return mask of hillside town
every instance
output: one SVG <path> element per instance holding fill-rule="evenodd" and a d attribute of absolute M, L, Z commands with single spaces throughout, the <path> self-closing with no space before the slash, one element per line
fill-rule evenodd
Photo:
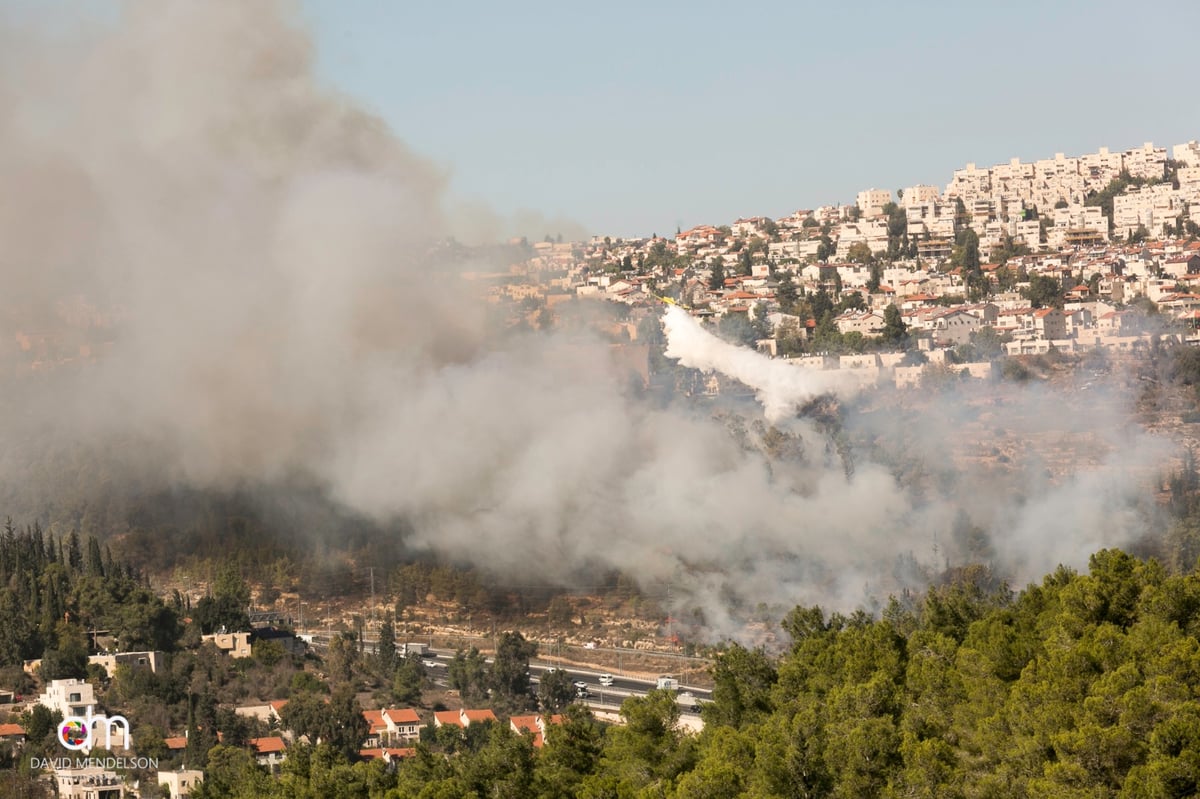
<path fill-rule="evenodd" d="M 1103 349 L 1128 353 L 1146 347 L 1155 336 L 1193 342 L 1200 313 L 1200 239 L 1200 144 L 1192 141 L 1168 149 L 1148 143 L 1132 149 L 1009 163 L 983 168 L 971 163 L 955 171 L 944 189 L 921 184 L 893 192 L 874 188 L 859 192 L 854 203 L 799 210 L 783 218 L 751 217 L 636 239 L 595 236 L 585 242 L 520 242 L 529 256 L 502 274 L 469 276 L 486 281 L 489 301 L 518 303 L 532 325 L 551 324 L 559 303 L 588 296 L 647 310 L 669 297 L 734 340 L 809 367 L 875 369 L 904 386 L 918 381 L 923 365 L 957 365 L 976 377 L 988 375 L 993 357 Z M 916 365 L 898 369 L 900 342 L 924 354 Z M 636 325 L 629 324 L 627 336 L 636 341 Z M 896 317 L 889 329 L 888 308 Z"/>

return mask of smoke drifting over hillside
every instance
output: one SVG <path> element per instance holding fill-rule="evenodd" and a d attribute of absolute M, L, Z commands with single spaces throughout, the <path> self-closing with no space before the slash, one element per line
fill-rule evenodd
<path fill-rule="evenodd" d="M 784 361 L 769 359 L 754 351 L 725 342 L 707 332 L 684 309 L 674 306 L 667 309 L 664 322 L 668 341 L 665 356 L 678 360 L 681 365 L 707 372 L 717 372 L 733 378 L 754 389 L 768 419 L 772 422 L 779 422 L 794 415 L 798 405 L 824 393 L 855 394 L 865 381 L 851 372 L 798 368 Z"/>
<path fill-rule="evenodd" d="M 3 476 L 10 493 L 47 494 L 43 484 L 71 476 L 31 471 L 23 456 L 85 447 L 103 459 L 108 491 L 181 485 L 214 489 L 296 483 L 320 486 L 333 500 L 382 520 L 403 518 L 413 526 L 413 543 L 506 574 L 563 582 L 594 568 L 616 567 L 652 586 L 671 580 L 681 603 L 704 606 L 714 632 L 736 631 L 723 617 L 729 599 L 856 606 L 870 592 L 912 580 L 897 561 L 937 561 L 937 542 L 956 517 L 950 490 L 918 499 L 901 488 L 888 464 L 860 458 L 849 476 L 825 429 L 791 415 L 795 401 L 845 386 L 713 341 L 680 310 L 668 312 L 672 356 L 693 367 L 718 370 L 748 383 L 804 456 L 772 462 L 762 455 L 767 433 L 750 428 L 741 442 L 720 423 L 684 410 L 654 407 L 627 395 L 603 345 L 540 335 L 492 340 L 482 304 L 467 299 L 455 270 L 429 256 L 431 243 L 454 229 L 440 172 L 413 154 L 378 120 L 315 83 L 311 43 L 280 2 L 153 2 L 129 2 L 115 28 L 79 34 L 71 49 L 39 44 L 24 31 L 0 31 L 0 258 L 8 317 L 27 330 L 63 315 L 63 302 L 78 295 L 119 309 L 110 350 L 93 363 L 39 378 L 20 376 L 5 394 Z M 1020 487 L 1032 500 L 1015 510 L 1002 490 L 963 478 L 975 516 L 1008 532 L 993 548 L 1018 579 L 1032 578 L 1061 560 L 1080 565 L 1097 544 L 1127 541 L 1137 521 L 1093 503 L 1097 492 L 1118 503 L 1126 493 L 1115 475 L 1162 455 L 1151 440 L 1129 432 L 1119 459 L 1057 489 L 1034 475 Z M 954 434 L 955 404 L 949 397 L 936 414 L 897 431 L 886 418 L 860 422 L 879 435 L 910 435 L 935 458 Z M 1047 520 L 1088 522 L 1045 529 Z M 1121 418 L 1095 421 L 1125 431 Z"/>

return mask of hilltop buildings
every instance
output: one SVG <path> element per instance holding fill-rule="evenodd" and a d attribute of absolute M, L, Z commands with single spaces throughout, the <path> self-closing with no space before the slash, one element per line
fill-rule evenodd
<path fill-rule="evenodd" d="M 925 352 L 964 346 L 989 327 L 1011 355 L 1101 347 L 1127 352 L 1149 344 L 1150 331 L 1138 328 L 1139 314 L 1128 312 L 1134 301 L 1154 302 L 1167 326 L 1156 332 L 1191 340 L 1200 320 L 1200 226 L 1200 144 L 1193 141 L 1167 148 L 1148 143 L 1119 152 L 1104 147 L 1093 153 L 981 167 L 973 163 L 954 171 L 945 188 L 920 183 L 897 192 L 873 188 L 858 193 L 854 203 L 799 210 L 782 218 L 744 217 L 725 225 L 699 225 L 668 238 L 617 239 L 597 236 L 584 243 L 534 243 L 527 257 L 488 290 L 494 302 L 526 303 L 534 324 L 549 323 L 562 303 L 575 298 L 598 298 L 635 307 L 651 308 L 661 294 L 677 298 L 698 318 L 718 325 L 737 315 L 752 323 L 758 349 L 781 357 L 820 352 L 831 328 L 853 347 L 883 334 L 885 308 L 897 305 L 909 334 Z M 826 327 L 812 307 L 816 296 L 826 297 L 834 313 Z M 636 324 L 611 331 L 618 340 L 636 339 Z"/>

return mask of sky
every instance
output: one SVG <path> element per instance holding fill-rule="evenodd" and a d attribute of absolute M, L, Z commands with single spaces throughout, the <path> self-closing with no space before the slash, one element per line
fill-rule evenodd
<path fill-rule="evenodd" d="M 599 235 L 641 236 L 754 215 L 781 216 L 798 209 L 853 201 L 858 190 L 948 183 L 954 169 L 971 162 L 983 164 L 1137 146 L 1148 140 L 1165 147 L 1200 137 L 1200 106 L 1190 94 L 1198 73 L 1188 33 L 1200 27 L 1200 4 L 1190 0 L 1150 0 L 1133 5 L 1113 0 L 1011 0 L 1003 4 L 962 2 L 661 2 L 392 2 L 388 0 L 295 0 L 313 37 L 320 78 L 383 117 L 403 140 L 449 175 L 449 190 L 459 201 L 485 204 L 508 218 L 527 210 L 548 219 L 566 218 Z M 52 7 L 92 15 L 107 2 L 0 0 L 0 11 Z"/>
<path fill-rule="evenodd" d="M 1165 147 L 1200 137 L 1200 106 L 1188 92 L 1199 75 L 1187 36 L 1200 25 L 1200 4 L 1191 0 L 1142 2 L 1013 0 L 1001 4 L 962 2 L 753 3 L 665 2 L 392 3 L 381 0 L 302 0 L 317 41 L 320 74 L 381 113 L 409 144 L 450 171 L 452 190 L 510 213 L 522 208 L 572 217 L 594 234 L 645 235 L 759 214 L 777 216 L 818 205 L 853 202 L 858 190 L 930 183 L 944 187 L 956 167 L 1000 162 L 1137 146 L 1148 140 Z"/>

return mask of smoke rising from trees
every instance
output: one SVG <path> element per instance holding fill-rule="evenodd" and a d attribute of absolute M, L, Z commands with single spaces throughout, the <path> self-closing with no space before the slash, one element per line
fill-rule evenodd
<path fill-rule="evenodd" d="M 457 269 L 436 255 L 435 243 L 457 230 L 441 172 L 410 151 L 377 119 L 314 80 L 312 45 L 286 2 L 148 2 L 125 3 L 118 23 L 75 32 L 69 49 L 14 29 L 0 29 L 0 264 L 6 288 L 2 303 L 10 327 L 34 332 L 57 327 L 82 336 L 77 362 L 47 374 L 9 374 L 0 429 L 5 492 L 45 498 L 86 470 L 69 453 L 86 451 L 91 478 L 104 473 L 103 491 L 305 485 L 373 518 L 407 520 L 414 545 L 507 574 L 568 584 L 590 569 L 620 568 L 649 586 L 672 580 L 680 603 L 702 606 L 715 633 L 736 633 L 729 599 L 855 607 L 873 590 L 906 584 L 897 562 L 934 560 L 939 531 L 950 531 L 955 515 L 954 489 L 914 498 L 887 463 L 863 457 L 849 475 L 824 428 L 790 413 L 795 401 L 843 386 L 707 339 L 681 309 L 667 313 L 672 356 L 695 368 L 720 370 L 756 388 L 776 431 L 752 426 L 739 437 L 704 413 L 648 404 L 629 394 L 603 343 L 553 335 L 494 337 L 483 304 L 468 297 Z M 1094 502 L 1098 491 L 1114 503 L 1128 491 L 1114 476 L 1163 453 L 1149 438 L 1130 432 L 1119 455 L 1062 488 L 1032 478 L 1020 487 L 1032 499 L 1018 509 L 981 480 L 964 500 L 983 522 L 1011 525 L 994 549 L 1017 578 L 1035 577 L 1062 560 L 1081 565 L 1097 543 L 1118 543 L 1138 532 L 1136 521 Z M 954 400 L 903 432 L 935 453 L 953 432 Z M 788 460 L 763 455 L 780 430 L 802 455 Z M 107 342 L 98 354 L 84 340 L 102 330 Z M 1128 429 L 1120 415 L 1097 423 Z M 875 418 L 879 436 L 899 432 Z M 1045 527 L 1068 518 L 1084 524 Z"/>

